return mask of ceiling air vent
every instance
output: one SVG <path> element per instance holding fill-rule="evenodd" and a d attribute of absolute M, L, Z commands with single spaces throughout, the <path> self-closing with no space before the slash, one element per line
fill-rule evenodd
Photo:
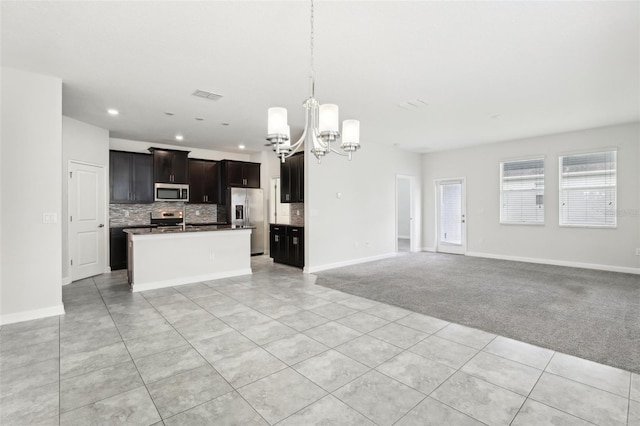
<path fill-rule="evenodd" d="M 405 101 L 398 104 L 396 105 L 399 107 L 406 110 L 414 110 L 423 108 L 429 105 L 428 104 L 428 103 L 420 99 L 416 98 L 416 99 Z"/>
<path fill-rule="evenodd" d="M 214 93 L 201 90 L 198 89 L 192 93 L 192 95 L 214 101 L 216 101 L 223 97 L 221 96 L 223 95 L 216 94 Z"/>

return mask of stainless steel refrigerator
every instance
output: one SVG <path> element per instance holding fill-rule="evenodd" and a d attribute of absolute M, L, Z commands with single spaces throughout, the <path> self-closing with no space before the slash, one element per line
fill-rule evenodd
<path fill-rule="evenodd" d="M 230 213 L 230 221 L 232 225 L 241 226 L 249 226 L 256 227 L 252 230 L 251 237 L 251 255 L 264 254 L 264 220 L 263 189 L 229 188 L 231 204 Z"/>

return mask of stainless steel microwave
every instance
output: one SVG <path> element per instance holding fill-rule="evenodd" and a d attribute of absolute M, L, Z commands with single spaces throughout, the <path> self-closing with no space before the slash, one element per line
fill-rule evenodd
<path fill-rule="evenodd" d="M 154 184 L 155 201 L 177 201 L 188 202 L 189 198 L 189 184 L 180 184 L 158 183 Z"/>

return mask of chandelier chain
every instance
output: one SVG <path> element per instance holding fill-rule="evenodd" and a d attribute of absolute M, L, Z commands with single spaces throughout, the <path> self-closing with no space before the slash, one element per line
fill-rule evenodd
<path fill-rule="evenodd" d="M 344 120 L 343 125 L 343 131 L 342 136 L 339 130 L 338 113 L 338 106 L 333 104 L 319 104 L 315 97 L 314 36 L 314 0 L 310 0 L 310 68 L 309 72 L 310 96 L 303 104 L 305 111 L 305 124 L 303 132 L 297 142 L 292 143 L 290 133 L 290 127 L 287 122 L 287 108 L 278 107 L 268 108 L 268 134 L 267 139 L 278 157 L 284 163 L 286 158 L 291 157 L 304 143 L 311 146 L 310 152 L 314 154 L 319 162 L 323 156 L 332 153 L 348 157 L 350 161 L 353 153 L 360 148 L 359 137 L 359 120 Z M 338 141 L 342 137 L 341 152 L 330 145 Z"/>
<path fill-rule="evenodd" d="M 315 93 L 315 81 L 314 58 L 314 4 L 313 0 L 311 0 L 310 15 L 310 71 L 311 97 L 314 97 Z"/>

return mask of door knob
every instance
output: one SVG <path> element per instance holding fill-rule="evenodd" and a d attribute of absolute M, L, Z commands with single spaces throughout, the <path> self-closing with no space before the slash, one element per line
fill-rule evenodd
<path fill-rule="evenodd" d="M 98 226 L 99 228 L 103 228 L 104 226 L 104 224 L 99 224 Z"/>

